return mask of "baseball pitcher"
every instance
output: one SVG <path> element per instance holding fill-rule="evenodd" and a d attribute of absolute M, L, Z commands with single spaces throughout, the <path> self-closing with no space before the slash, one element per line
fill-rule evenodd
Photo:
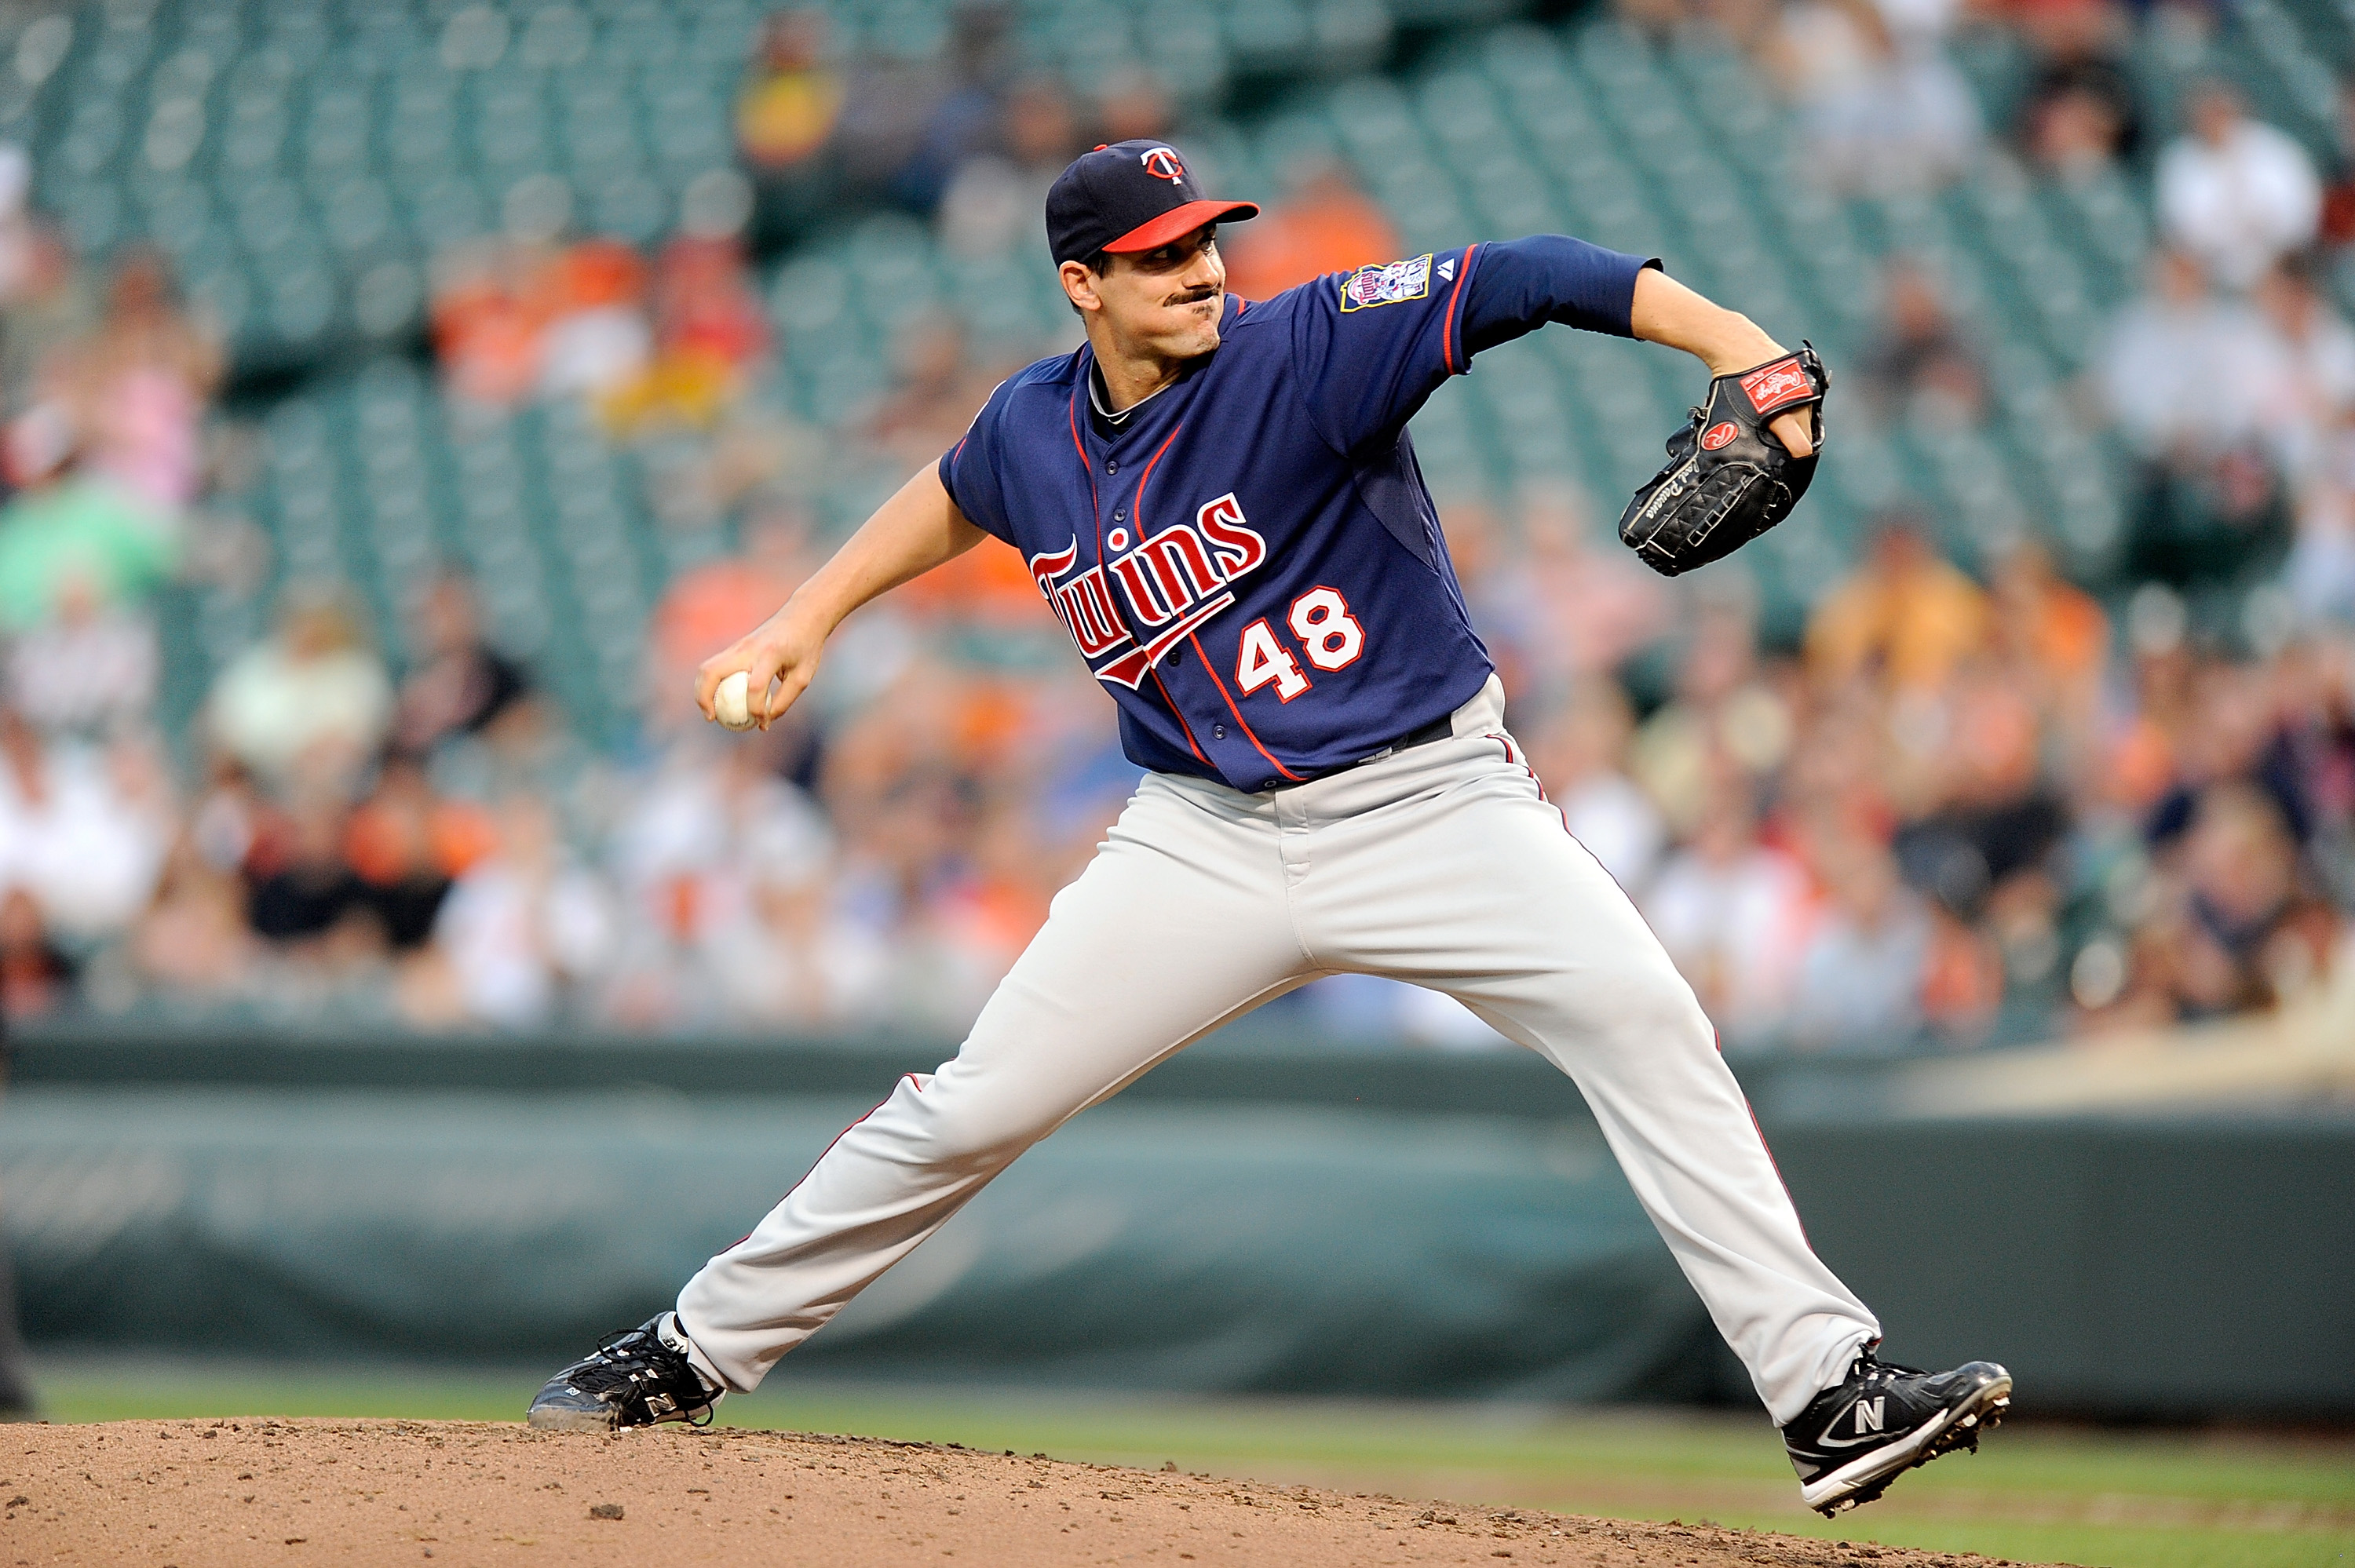
<path fill-rule="evenodd" d="M 1124 749 L 1146 774 L 1105 842 L 982 1011 L 958 1054 L 932 1075 L 912 1074 L 838 1139 L 747 1238 L 709 1261 L 668 1311 L 561 1371 L 529 1406 L 534 1426 L 600 1430 L 707 1416 L 725 1392 L 744 1392 L 1038 1140 L 1223 1023 L 1321 975 L 1373 972 L 1442 991 L 1575 1079 L 1639 1198 L 1781 1428 L 1808 1504 L 1828 1513 L 1873 1499 L 1901 1472 L 1977 1438 L 2009 1406 L 2010 1375 L 1987 1361 L 1933 1375 L 1880 1361 L 1875 1317 L 1813 1253 L 1707 1017 L 1628 899 L 1565 828 L 1506 724 L 1500 683 L 1470 621 L 1406 427 L 1431 392 L 1485 350 L 1551 323 L 1665 344 L 1706 363 L 1711 390 L 1621 522 L 1625 540 L 1668 574 L 1717 558 L 1782 518 L 1806 487 L 1822 438 L 1823 367 L 1668 278 L 1656 262 L 1555 235 L 1479 244 L 1324 278 L 1260 302 L 1227 294 L 1216 229 L 1258 208 L 1201 196 L 1175 149 L 1128 141 L 1075 160 L 1047 197 L 1050 249 L 1087 342 L 1005 381 L 956 446 L 889 500 L 768 621 L 701 667 L 696 694 L 708 715 L 729 676 L 748 674 L 753 723 L 773 721 L 807 688 L 831 631 L 859 605 L 993 536 L 1016 548 L 1117 709 Z"/>

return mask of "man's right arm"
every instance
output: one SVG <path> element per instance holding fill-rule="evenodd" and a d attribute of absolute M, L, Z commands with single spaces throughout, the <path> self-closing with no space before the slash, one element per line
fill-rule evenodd
<path fill-rule="evenodd" d="M 698 673 L 694 697 L 707 717 L 714 716 L 714 694 L 722 679 L 739 671 L 747 673 L 754 714 L 763 727 L 787 711 L 814 678 L 826 640 L 846 617 L 870 599 L 973 548 L 986 535 L 959 510 L 942 483 L 937 468 L 929 464 L 880 507 L 763 625 L 703 662 Z"/>

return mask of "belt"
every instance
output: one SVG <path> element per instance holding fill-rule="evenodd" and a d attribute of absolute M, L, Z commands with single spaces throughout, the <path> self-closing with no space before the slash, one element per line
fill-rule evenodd
<path fill-rule="evenodd" d="M 1334 776 L 1411 748 L 1451 737 L 1453 714 L 1442 716 L 1401 736 L 1376 751 L 1357 760 L 1289 780 L 1266 786 L 1264 793 L 1292 788 Z"/>

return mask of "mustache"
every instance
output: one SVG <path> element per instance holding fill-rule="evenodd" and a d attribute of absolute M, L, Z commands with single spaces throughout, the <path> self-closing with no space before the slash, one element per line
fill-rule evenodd
<path fill-rule="evenodd" d="M 1217 298 L 1224 292 L 1223 286 L 1211 287 L 1206 286 L 1184 290 L 1169 297 L 1166 304 L 1174 307 L 1180 307 Z"/>

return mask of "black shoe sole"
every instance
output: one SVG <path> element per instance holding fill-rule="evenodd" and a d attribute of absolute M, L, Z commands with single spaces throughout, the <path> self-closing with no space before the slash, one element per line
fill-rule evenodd
<path fill-rule="evenodd" d="M 1991 1381 L 1945 1414 L 1945 1421 L 1925 1436 L 1920 1431 L 1855 1463 L 1856 1475 L 1840 1475 L 1832 1493 L 1806 1499 L 1810 1507 L 1827 1518 L 1878 1499 L 1901 1475 L 1961 1447 L 1976 1453 L 1981 1435 L 1999 1424 L 2010 1403 L 2012 1379 L 2007 1374 Z"/>

